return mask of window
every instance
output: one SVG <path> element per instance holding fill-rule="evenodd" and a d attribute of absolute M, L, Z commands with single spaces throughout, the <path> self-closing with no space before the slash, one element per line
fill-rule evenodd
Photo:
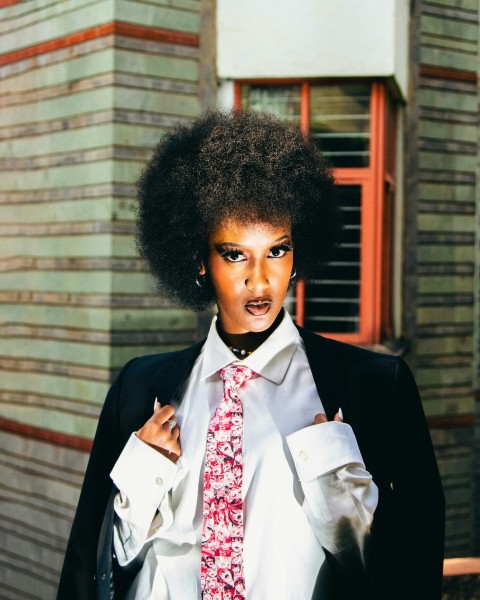
<path fill-rule="evenodd" d="M 395 186 L 394 172 L 395 124 L 394 104 L 390 101 L 384 83 L 365 81 L 342 82 L 337 81 L 237 82 L 235 90 L 235 105 L 246 109 L 271 112 L 296 124 L 309 134 L 333 165 L 337 182 L 336 191 L 344 222 L 344 236 L 330 265 L 314 278 L 298 285 L 293 300 L 293 314 L 298 324 L 333 338 L 357 344 L 374 344 L 391 335 L 391 225 Z"/>

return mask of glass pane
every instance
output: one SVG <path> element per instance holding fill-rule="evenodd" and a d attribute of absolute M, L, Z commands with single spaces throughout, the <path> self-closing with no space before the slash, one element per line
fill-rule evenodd
<path fill-rule="evenodd" d="M 242 108 L 258 111 L 272 113 L 279 117 L 285 118 L 295 124 L 300 124 L 300 86 L 296 85 L 246 85 L 242 87 Z"/>
<path fill-rule="evenodd" d="M 310 110 L 310 128 L 312 138 L 326 156 L 335 167 L 369 167 L 370 141 L 370 84 L 357 84 L 355 85 L 311 85 Z"/>
<path fill-rule="evenodd" d="M 336 186 L 335 192 L 338 196 L 338 202 L 341 207 L 344 226 L 344 233 L 342 242 L 338 247 L 328 267 L 322 271 L 321 278 L 308 280 L 305 287 L 305 327 L 314 331 L 328 333 L 359 333 L 360 299 L 360 242 L 361 212 L 361 186 L 352 185 L 350 186 Z"/>

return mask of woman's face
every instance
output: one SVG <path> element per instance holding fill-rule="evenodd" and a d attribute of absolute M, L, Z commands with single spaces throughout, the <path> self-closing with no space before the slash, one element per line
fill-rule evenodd
<path fill-rule="evenodd" d="M 288 288 L 293 267 L 293 252 L 290 225 L 274 225 L 267 223 L 243 223 L 239 221 L 230 221 L 223 224 L 210 235 L 208 247 L 208 272 L 214 288 L 216 300 L 223 328 L 228 333 L 236 334 L 263 331 L 272 325 L 283 305 Z M 200 273 L 206 273 L 203 266 Z"/>

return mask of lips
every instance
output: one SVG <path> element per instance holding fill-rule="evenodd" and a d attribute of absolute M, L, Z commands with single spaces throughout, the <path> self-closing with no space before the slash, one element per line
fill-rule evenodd
<path fill-rule="evenodd" d="M 267 298 L 258 298 L 260 299 L 249 300 L 244 306 L 248 313 L 254 316 L 261 316 L 266 315 L 269 311 L 272 305 L 271 299 Z"/>

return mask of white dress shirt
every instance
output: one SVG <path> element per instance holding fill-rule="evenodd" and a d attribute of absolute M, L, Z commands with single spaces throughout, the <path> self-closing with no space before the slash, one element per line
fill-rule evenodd
<path fill-rule="evenodd" d="M 361 544 L 364 534 L 368 532 L 378 500 L 378 491 L 365 467 L 353 432 L 347 423 L 330 422 L 312 426 L 314 416 L 324 410 L 312 377 L 302 339 L 286 311 L 282 322 L 264 343 L 243 361 L 239 361 L 218 336 L 214 318 L 205 344 L 181 393 L 181 403 L 176 413 L 183 456 L 175 464 L 132 434 L 110 476 L 120 491 L 115 500 L 116 520 L 114 534 L 115 551 L 120 564 L 125 566 L 142 551 L 146 554 L 143 566 L 129 590 L 128 599 L 193 600 L 200 598 L 200 580 L 203 468 L 206 437 L 209 422 L 224 393 L 219 370 L 231 363 L 245 364 L 257 374 L 239 391 L 244 414 L 243 453 L 244 541 L 244 564 L 247 600 L 309 600 L 324 557 L 322 546 L 333 552 L 338 551 L 335 539 L 336 524 L 343 516 L 349 520 Z"/>

